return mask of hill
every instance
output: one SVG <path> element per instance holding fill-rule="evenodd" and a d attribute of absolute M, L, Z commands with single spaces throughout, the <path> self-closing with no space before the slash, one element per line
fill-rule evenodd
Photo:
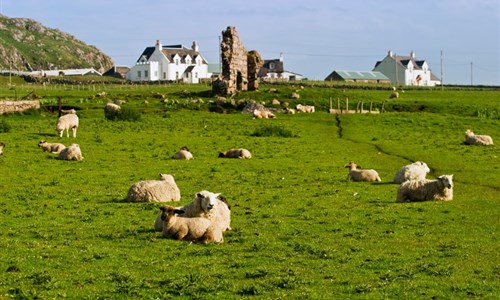
<path fill-rule="evenodd" d="M 95 47 L 87 44 L 71 35 L 56 29 L 49 28 L 34 20 L 23 18 L 9 18 L 0 14 L 0 69 L 7 70 L 10 68 L 22 71 L 31 71 L 35 70 L 83 68 L 93 68 L 101 72 L 105 71 L 113 65 L 111 58 L 103 53 Z"/>

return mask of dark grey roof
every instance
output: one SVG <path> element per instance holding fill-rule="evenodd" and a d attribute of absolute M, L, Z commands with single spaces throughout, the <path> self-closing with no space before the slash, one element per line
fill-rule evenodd
<path fill-rule="evenodd" d="M 162 47 L 162 53 L 166 56 L 169 61 L 172 61 L 176 54 L 181 58 L 181 62 L 185 64 L 185 60 L 188 55 L 194 60 L 199 55 L 202 59 L 202 63 L 207 64 L 207 62 L 201 54 L 201 53 L 192 49 L 185 47 L 181 45 L 170 45 Z M 148 61 L 155 50 L 156 47 L 147 47 L 143 52 L 137 61 L 138 63 L 144 56 Z"/>

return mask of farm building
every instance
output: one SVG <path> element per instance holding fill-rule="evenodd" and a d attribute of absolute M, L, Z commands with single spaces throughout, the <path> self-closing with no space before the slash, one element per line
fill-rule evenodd
<path fill-rule="evenodd" d="M 380 72 L 374 71 L 355 71 L 335 70 L 325 78 L 325 81 L 335 81 L 358 82 L 362 82 L 369 83 L 367 82 L 376 83 L 390 83 L 390 79 Z"/>
<path fill-rule="evenodd" d="M 157 40 L 155 47 L 147 47 L 143 52 L 135 64 L 126 75 L 126 79 L 134 82 L 151 81 L 181 81 L 187 83 L 198 83 L 201 78 L 210 78 L 211 75 L 208 71 L 208 64 L 199 51 L 196 42 L 193 42 L 192 47 L 188 48 L 182 45 L 175 45 L 163 46 L 159 40 Z"/>
<path fill-rule="evenodd" d="M 108 76 L 113 77 L 120 78 L 124 79 L 126 75 L 127 72 L 129 72 L 130 68 L 126 66 L 114 66 L 108 70 L 104 73 L 103 72 L 103 76 Z"/>
<path fill-rule="evenodd" d="M 373 70 L 373 71 L 377 71 L 382 73 L 389 78 L 392 84 L 403 85 L 432 86 L 434 86 L 441 83 L 440 79 L 435 76 L 431 71 L 426 61 L 424 60 L 416 60 L 414 52 L 410 52 L 410 56 L 398 56 L 389 50 L 387 56 L 381 61 L 377 61 Z"/>
<path fill-rule="evenodd" d="M 292 72 L 284 70 L 284 63 L 283 54 L 281 54 L 279 59 L 264 60 L 264 62 L 258 73 L 259 79 L 268 80 L 277 79 L 286 80 L 284 81 L 303 80 L 303 75 Z"/>
<path fill-rule="evenodd" d="M 88 68 L 86 69 L 75 69 L 53 70 L 48 70 L 36 71 L 29 73 L 29 75 L 38 76 L 88 76 L 92 75 L 97 76 L 102 76 L 102 74 L 96 70 L 92 68 Z"/>

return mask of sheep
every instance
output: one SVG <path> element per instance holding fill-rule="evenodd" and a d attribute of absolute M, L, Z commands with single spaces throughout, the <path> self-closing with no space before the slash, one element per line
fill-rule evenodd
<path fill-rule="evenodd" d="M 160 180 L 146 180 L 140 181 L 134 184 L 129 188 L 126 200 L 132 202 L 156 202 L 179 201 L 181 197 L 179 188 L 178 188 L 172 175 L 168 174 L 160 174 Z"/>
<path fill-rule="evenodd" d="M 60 111 L 62 115 L 71 114 L 75 114 L 77 113 L 75 109 L 63 110 L 62 108 Z"/>
<path fill-rule="evenodd" d="M 176 208 L 184 211 L 183 217 L 203 217 L 208 219 L 221 228 L 223 232 L 231 229 L 230 224 L 230 206 L 225 198 L 218 193 L 214 193 L 204 190 L 196 193 L 195 197 L 191 202 L 184 206 Z M 164 222 L 161 218 L 161 214 L 157 216 L 154 226 L 156 231 L 161 231 L 164 226 Z"/>
<path fill-rule="evenodd" d="M 3 155 L 3 149 L 5 148 L 5 144 L 2 142 L 0 142 L 0 155 Z"/>
<path fill-rule="evenodd" d="M 470 145 L 493 145 L 493 141 L 491 137 L 492 136 L 484 135 L 475 135 L 472 131 L 468 129 L 465 133 L 465 144 Z"/>
<path fill-rule="evenodd" d="M 358 166 L 355 162 L 351 162 L 343 167 L 348 168 L 349 168 L 348 179 L 352 179 L 354 181 L 366 181 L 371 182 L 376 181 L 380 182 L 382 180 L 381 179 L 376 171 L 372 169 L 364 169 L 362 170 L 357 168 L 361 168 L 361 166 Z"/>
<path fill-rule="evenodd" d="M 395 98 L 399 98 L 399 93 L 395 91 L 393 92 L 392 92 L 389 98 L 391 99 Z"/>
<path fill-rule="evenodd" d="M 277 117 L 271 112 L 270 111 L 254 109 L 253 114 L 254 118 L 260 119 L 264 119 L 275 118 Z"/>
<path fill-rule="evenodd" d="M 423 180 L 426 178 L 426 174 L 430 172 L 428 165 L 425 162 L 417 161 L 405 166 L 398 170 L 394 177 L 393 182 L 399 184 L 405 181 L 412 180 Z"/>
<path fill-rule="evenodd" d="M 117 104 L 109 102 L 109 103 L 106 104 L 104 108 L 104 112 L 106 119 L 115 120 L 121 110 L 121 107 Z"/>
<path fill-rule="evenodd" d="M 314 106 L 298 104 L 297 103 L 296 108 L 297 112 L 309 113 L 313 113 L 315 112 L 315 108 Z"/>
<path fill-rule="evenodd" d="M 221 158 L 235 158 L 246 159 L 250 159 L 252 156 L 249 150 L 241 148 L 239 149 L 231 149 L 226 152 L 220 152 L 218 157 Z"/>
<path fill-rule="evenodd" d="M 161 218 L 164 223 L 162 230 L 163 236 L 167 238 L 172 238 L 178 240 L 183 240 L 195 242 L 208 243 L 212 242 L 217 243 L 223 243 L 223 233 L 220 227 L 213 224 L 209 219 L 201 217 L 183 217 L 178 215 L 186 213 L 184 211 L 167 205 L 160 208 L 161 212 Z"/>
<path fill-rule="evenodd" d="M 295 114 L 296 110 L 295 112 L 295 109 L 291 109 L 287 107 L 284 108 L 284 113 L 287 114 Z"/>
<path fill-rule="evenodd" d="M 41 147 L 44 152 L 59 153 L 66 147 L 64 144 L 58 143 L 49 143 L 45 140 L 41 140 L 38 144 L 38 147 Z"/>
<path fill-rule="evenodd" d="M 435 180 L 411 180 L 403 182 L 398 188 L 397 193 L 397 198 L 396 202 L 401 202 L 424 201 L 430 200 L 443 201 L 451 201 L 453 198 L 453 184 L 452 179 L 453 175 L 441 175 Z"/>
<path fill-rule="evenodd" d="M 174 159 L 185 160 L 189 160 L 193 159 L 193 156 L 189 149 L 185 146 L 184 146 L 177 152 L 171 157 Z"/>
<path fill-rule="evenodd" d="M 56 126 L 56 130 L 61 138 L 63 135 L 65 129 L 67 133 L 67 137 L 69 137 L 69 129 L 71 129 L 73 133 L 73 137 L 76 138 L 77 129 L 79 125 L 79 119 L 77 115 L 75 114 L 69 114 L 65 115 L 62 115 L 58 120 Z"/>
<path fill-rule="evenodd" d="M 63 149 L 59 152 L 59 159 L 64 160 L 73 160 L 80 161 L 84 159 L 81 152 L 80 146 L 77 144 L 72 144 L 68 147 Z"/>

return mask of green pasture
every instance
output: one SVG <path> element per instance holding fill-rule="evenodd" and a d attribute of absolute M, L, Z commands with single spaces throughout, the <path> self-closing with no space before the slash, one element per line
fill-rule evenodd
<path fill-rule="evenodd" d="M 234 99 L 314 104 L 319 108 L 315 114 L 277 115 L 277 119 L 255 120 L 249 115 L 237 112 L 222 114 L 207 111 L 213 98 L 207 85 L 165 85 L 143 86 L 119 85 L 28 85 L 22 82 L 10 87 L 2 81 L 0 98 L 7 99 L 34 91 L 44 104 L 40 111 L 0 116 L 0 141 L 6 144 L 0 163 L 0 299 L 171 299 L 235 299 L 240 298 L 277 299 L 497 299 L 500 295 L 500 257 L 498 252 L 500 225 L 500 170 L 498 145 L 484 147 L 463 145 L 465 129 L 489 135 L 500 144 L 500 92 L 494 89 L 472 90 L 408 89 L 396 100 L 389 100 L 390 88 L 374 89 L 277 85 L 263 85 L 259 91 L 237 94 Z M 180 205 L 188 203 L 199 190 L 222 193 L 231 205 L 232 230 L 225 233 L 223 245 L 203 245 L 166 239 L 152 229 L 160 204 L 124 202 L 128 187 L 140 180 L 158 178 L 159 173 L 173 174 L 181 192 Z M 430 179 L 445 174 L 454 174 L 454 200 L 450 202 L 395 203 L 397 186 L 390 181 L 401 166 L 418 160 L 426 162 L 431 169 Z M 59 138 L 54 131 L 57 114 L 46 108 L 56 104 L 60 96 L 65 106 L 77 107 L 80 123 L 77 138 Z M 36 147 L 41 139 L 67 144 L 79 143 L 84 157 L 82 162 L 62 161 Z M 128 107 L 142 112 L 140 121 L 106 121 L 102 108 L 105 102 L 124 99 Z M 352 110 L 361 101 L 379 108 L 384 104 L 387 112 L 379 114 L 330 115 L 326 112 L 331 98 L 334 107 L 347 97 Z M 348 182 L 345 166 L 351 159 L 365 168 L 377 169 L 382 179 L 380 183 Z M 254 156 L 251 160 L 219 159 L 217 153 L 233 147 L 248 148 Z M 170 158 L 181 146 L 188 146 L 196 158 L 191 161 L 175 161 Z M 297 90 L 302 99 L 294 100 L 288 96 Z M 106 96 L 95 96 L 105 90 Z"/>

